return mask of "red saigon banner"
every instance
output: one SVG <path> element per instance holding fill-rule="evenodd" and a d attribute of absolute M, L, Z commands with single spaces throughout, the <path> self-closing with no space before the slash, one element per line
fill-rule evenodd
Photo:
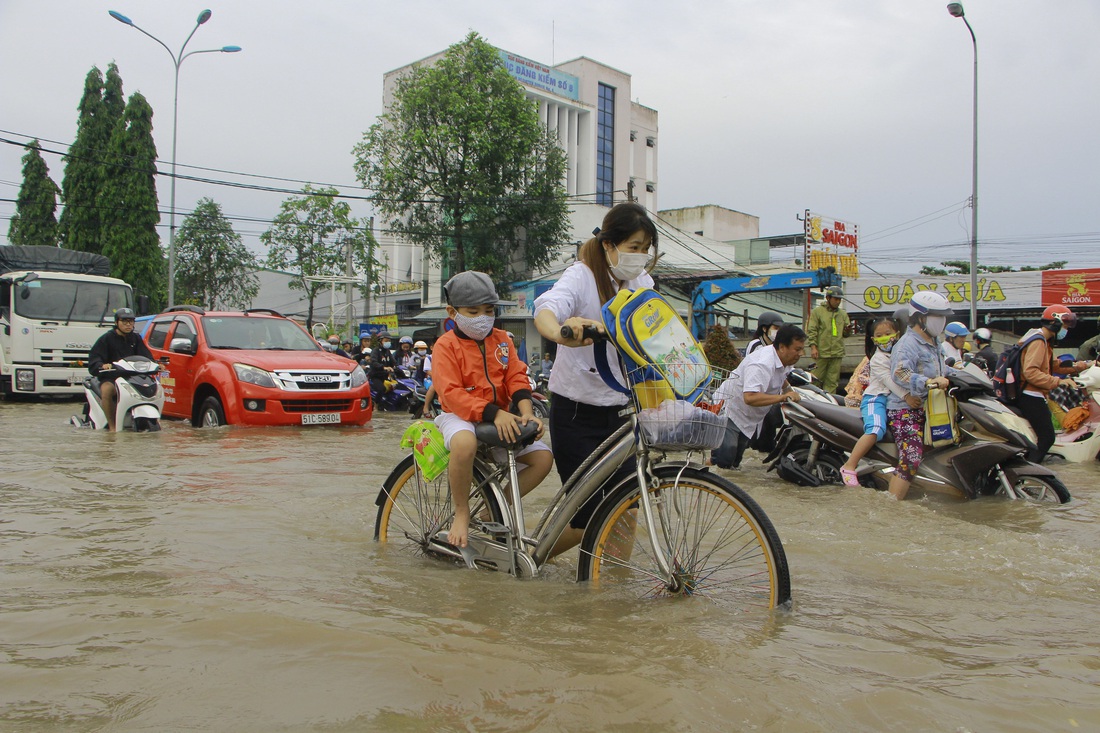
<path fill-rule="evenodd" d="M 1071 306 L 1100 306 L 1100 269 L 1075 269 L 1073 270 L 1047 270 L 1042 272 L 1042 306 L 1058 304 Z"/>

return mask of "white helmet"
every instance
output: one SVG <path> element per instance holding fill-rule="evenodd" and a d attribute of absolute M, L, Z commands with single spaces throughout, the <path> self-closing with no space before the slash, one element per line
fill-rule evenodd
<path fill-rule="evenodd" d="M 988 328 L 979 328 L 974 331 L 973 336 L 978 342 L 992 343 L 992 337 L 991 332 Z"/>
<path fill-rule="evenodd" d="M 421 341 L 416 341 L 414 345 L 414 349 L 427 349 L 428 347 L 425 341 L 419 340 Z"/>
<path fill-rule="evenodd" d="M 912 296 L 909 302 L 908 312 L 910 316 L 917 315 L 930 315 L 951 316 L 953 312 L 946 297 L 939 293 L 932 291 L 921 291 Z"/>

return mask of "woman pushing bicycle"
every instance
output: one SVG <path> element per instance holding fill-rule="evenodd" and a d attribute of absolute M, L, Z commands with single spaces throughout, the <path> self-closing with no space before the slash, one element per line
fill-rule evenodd
<path fill-rule="evenodd" d="M 597 372 L 594 354 L 594 348 L 612 348 L 603 343 L 596 345 L 581 334 L 584 326 L 593 326 L 604 333 L 601 309 L 622 287 L 631 290 L 653 286 L 654 282 L 648 271 L 656 258 L 657 232 L 644 207 L 635 203 L 622 203 L 613 207 L 580 250 L 577 262 L 567 268 L 554 286 L 535 300 L 535 325 L 542 336 L 561 345 L 549 380 L 550 400 L 550 433 L 558 472 L 563 486 L 579 467 L 603 442 L 629 419 L 621 413 L 628 402 L 628 397 L 608 387 Z M 554 550 L 555 555 L 579 543 L 585 526 L 602 497 L 598 492 L 578 513 Z M 612 367 L 621 383 L 625 381 L 617 366 L 618 359 L 611 359 Z M 563 337 L 563 325 L 571 330 L 572 338 Z M 632 464 L 622 470 L 632 470 Z"/>

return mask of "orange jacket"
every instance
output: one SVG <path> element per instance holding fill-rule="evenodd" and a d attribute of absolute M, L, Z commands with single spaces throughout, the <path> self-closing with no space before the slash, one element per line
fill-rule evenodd
<path fill-rule="evenodd" d="M 1052 389 L 1058 386 L 1062 381 L 1052 374 L 1071 375 L 1075 373 L 1074 369 L 1063 367 L 1054 357 L 1053 350 L 1049 342 L 1044 338 L 1037 338 L 1024 349 L 1021 358 L 1021 365 L 1025 382 L 1025 389 L 1031 389 L 1041 392 L 1045 395 Z M 1027 338 L 1031 334 L 1027 334 L 1021 341 Z"/>
<path fill-rule="evenodd" d="M 446 333 L 435 344 L 432 355 L 432 378 L 443 410 L 470 422 L 492 421 L 500 409 L 507 410 L 512 402 L 531 398 L 530 387 L 525 364 L 515 356 L 515 347 L 505 331 L 494 328 L 482 342 L 478 342 L 455 330 Z"/>

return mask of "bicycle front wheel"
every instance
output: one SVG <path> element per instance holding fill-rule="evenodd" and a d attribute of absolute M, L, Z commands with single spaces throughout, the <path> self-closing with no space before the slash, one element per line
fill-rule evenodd
<path fill-rule="evenodd" d="M 431 481 L 426 480 L 410 454 L 400 462 L 387 478 L 376 500 L 378 507 L 374 539 L 380 542 L 416 550 L 426 548 L 429 539 L 439 532 L 450 528 L 454 515 L 446 472 Z M 470 502 L 472 522 L 481 521 L 503 522 L 502 508 L 491 491 L 487 489 L 485 472 L 475 462 L 473 483 L 471 487 Z"/>
<path fill-rule="evenodd" d="M 633 477 L 600 506 L 587 527 L 581 545 L 578 579 L 623 588 L 642 597 L 674 595 L 699 596 L 742 608 L 774 608 L 790 601 L 790 579 L 786 558 L 778 533 L 760 506 L 738 486 L 705 470 L 664 465 L 656 469 L 657 486 L 649 488 L 659 546 L 654 548 L 641 506 L 639 490 Z M 672 575 L 663 574 L 657 557 L 665 557 Z"/>

